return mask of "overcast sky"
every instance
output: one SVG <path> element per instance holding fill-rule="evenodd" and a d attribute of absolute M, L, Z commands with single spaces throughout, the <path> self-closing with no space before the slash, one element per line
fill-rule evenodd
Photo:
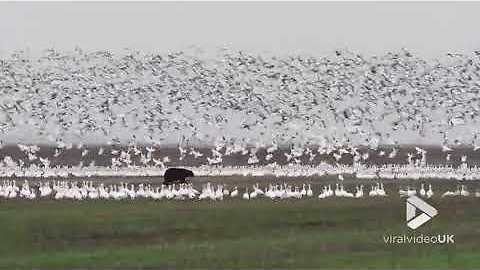
<path fill-rule="evenodd" d="M 77 45 L 86 49 L 107 49 L 119 52 L 126 47 L 148 51 L 178 50 L 193 45 L 208 49 L 224 46 L 261 52 L 322 54 L 331 52 L 337 48 L 346 48 L 366 54 L 380 54 L 388 50 L 396 50 L 405 47 L 418 54 L 428 57 L 442 55 L 448 51 L 469 52 L 480 48 L 480 2 L 451 3 L 443 2 L 382 2 L 307 2 L 303 3 L 271 2 L 211 2 L 207 3 L 195 2 L 159 2 L 127 3 L 69 2 L 31 3 L 25 2 L 9 3 L 1 2 L 0 7 L 0 53 L 5 54 L 17 49 L 28 49 L 33 52 L 50 47 L 62 50 L 72 50 Z"/>

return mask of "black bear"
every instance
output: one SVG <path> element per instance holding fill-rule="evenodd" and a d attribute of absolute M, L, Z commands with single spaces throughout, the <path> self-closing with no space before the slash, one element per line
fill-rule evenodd
<path fill-rule="evenodd" d="M 164 176 L 164 184 L 168 184 L 167 185 L 175 183 L 186 183 L 186 178 L 189 177 L 194 177 L 194 175 L 192 171 L 186 169 L 178 168 L 170 168 L 165 171 Z"/>

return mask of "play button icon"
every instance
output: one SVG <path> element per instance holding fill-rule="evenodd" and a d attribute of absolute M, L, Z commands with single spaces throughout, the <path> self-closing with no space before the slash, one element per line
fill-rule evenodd
<path fill-rule="evenodd" d="M 415 229 L 419 227 L 431 219 L 439 213 L 435 208 L 419 198 L 414 195 L 408 198 L 406 202 L 406 216 L 407 226 L 411 228 L 411 229 Z M 419 210 L 419 214 L 417 216 L 417 209 Z"/>

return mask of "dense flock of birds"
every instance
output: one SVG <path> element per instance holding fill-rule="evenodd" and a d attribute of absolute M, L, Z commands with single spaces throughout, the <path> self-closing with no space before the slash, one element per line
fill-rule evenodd
<path fill-rule="evenodd" d="M 286 150 L 273 146 L 265 149 L 266 155 L 261 156 L 256 154 L 260 149 L 246 147 L 235 149 L 227 147 L 219 147 L 211 149 L 211 154 L 194 150 L 190 152 L 179 146 L 175 161 L 179 162 L 187 156 L 194 159 L 202 159 L 208 161 L 197 166 L 185 166 L 199 176 L 264 176 L 287 177 L 302 177 L 336 175 L 348 175 L 355 178 L 368 179 L 437 179 L 476 180 L 480 179 L 480 168 L 476 160 L 468 166 L 468 155 L 462 155 L 459 159 L 458 165 L 448 164 L 433 164 L 427 162 L 427 150 L 417 147 L 411 152 L 404 153 L 405 159 L 397 159 L 398 149 L 371 151 L 360 150 L 354 147 L 350 148 L 342 147 L 325 150 L 320 147 L 303 149 L 293 148 Z M 102 147 L 98 148 L 97 158 L 102 156 L 112 161 L 106 166 L 95 166 L 95 159 L 86 166 L 82 159 L 88 149 L 81 145 L 75 145 L 76 150 L 81 150 L 82 154 L 77 164 L 59 165 L 52 165 L 52 160 L 58 159 L 60 149 L 56 148 L 53 158 L 39 152 L 40 146 L 34 145 L 17 144 L 18 149 L 23 153 L 15 159 L 7 155 L 0 162 L 0 177 L 28 177 L 42 178 L 59 177 L 63 178 L 74 177 L 100 177 L 109 176 L 113 177 L 130 176 L 135 177 L 162 176 L 166 168 L 172 166 L 172 159 L 167 155 L 160 155 L 163 150 L 151 146 L 141 147 L 136 145 L 118 150 L 112 148 L 107 155 Z M 231 165 L 226 165 L 221 161 L 233 155 L 239 155 L 246 160 L 245 165 Z M 441 154 L 447 163 L 454 150 L 444 146 Z M 374 156 L 392 162 L 383 164 L 366 164 Z M 475 159 L 479 149 L 474 149 L 468 154 Z M 73 145 L 71 144 L 61 151 L 65 153 L 72 149 Z M 346 158 L 351 160 L 352 164 L 346 164 L 339 161 Z M 283 164 L 277 162 L 278 156 L 283 157 Z M 330 157 L 335 162 L 326 162 L 325 157 Z M 316 157 L 321 155 L 324 157 L 312 161 Z M 271 159 L 274 153 L 277 159 Z M 212 163 L 212 159 L 219 161 Z"/>
<path fill-rule="evenodd" d="M 205 160 L 204 166 L 197 168 L 201 175 L 266 175 L 287 176 L 337 174 L 349 173 L 361 178 L 449 178 L 461 180 L 480 179 L 480 167 L 467 165 L 467 156 L 462 156 L 459 167 L 427 164 L 427 151 L 418 146 L 407 156 L 405 164 L 381 165 L 361 165 L 373 155 L 389 160 L 395 159 L 401 146 L 408 143 L 441 145 L 445 160 L 449 160 L 452 149 L 458 146 L 470 146 L 475 156 L 480 147 L 480 101 L 480 51 L 470 55 L 450 54 L 439 60 L 424 60 L 405 50 L 367 57 L 347 50 L 337 51 L 325 57 L 309 56 L 269 56 L 225 49 L 209 56 L 182 51 L 160 54 L 150 54 L 137 51 L 116 54 L 106 51 L 87 52 L 77 47 L 73 52 L 62 52 L 51 49 L 36 57 L 21 51 L 0 58 L 0 146 L 16 143 L 25 156 L 25 161 L 5 156 L 0 163 L 0 176 L 35 177 L 127 175 L 136 176 L 160 175 L 172 160 L 167 156 L 160 157 L 154 153 L 166 145 L 178 147 L 179 160 L 188 157 Z M 109 145 L 113 149 L 107 154 L 101 147 L 96 155 L 109 155 L 111 166 L 99 167 L 93 163 L 62 167 L 51 165 L 51 159 L 75 147 L 81 150 L 82 159 L 91 151 L 83 146 L 92 143 Z M 302 160 L 312 160 L 321 155 L 331 155 L 337 163 L 344 156 L 353 156 L 353 165 L 307 164 Z M 223 166 L 224 158 L 238 153 L 248 158 L 248 166 Z M 49 144 L 56 148 L 53 157 L 39 155 L 40 144 Z M 278 165 L 272 158 L 285 145 L 289 149 L 282 154 L 288 165 Z M 209 153 L 199 151 L 200 146 L 211 146 Z M 266 149 L 266 156 L 258 156 L 259 149 Z M 373 151 L 360 152 L 358 147 L 364 147 Z M 391 147 L 389 151 L 382 150 L 383 144 Z"/>
<path fill-rule="evenodd" d="M 268 198 L 274 200 L 311 198 L 315 196 L 319 199 L 334 197 L 356 198 L 379 197 L 389 197 L 382 182 L 370 185 L 370 190 L 364 190 L 364 185 L 357 185 L 354 191 L 348 191 L 342 183 L 337 183 L 333 189 L 331 184 L 323 186 L 319 193 L 315 195 L 310 183 L 299 186 L 288 184 L 269 184 L 262 189 L 258 183 L 253 185 L 250 190 L 248 186 L 242 191 L 236 186 L 229 190 L 225 184 L 203 184 L 201 190 L 197 190 L 191 183 L 172 185 L 153 186 L 149 184 L 140 184 L 136 185 L 125 183 L 106 185 L 102 183 L 95 185 L 90 181 L 64 181 L 42 182 L 36 185 L 32 185 L 26 179 L 20 187 L 15 180 L 4 180 L 0 188 L 0 198 L 9 199 L 21 199 L 32 200 L 42 198 L 60 200 L 133 200 L 137 199 L 170 200 L 209 200 L 220 201 L 226 198 L 240 198 L 247 200 L 262 198 Z M 427 187 L 422 183 L 419 191 L 409 186 L 399 189 L 398 194 L 401 198 L 416 195 L 427 198 L 433 197 L 434 193 L 431 183 Z M 455 191 L 446 191 L 439 196 L 443 197 L 480 197 L 480 189 L 471 194 L 465 185 L 459 185 Z"/>
<path fill-rule="evenodd" d="M 479 126 L 480 52 L 465 55 L 452 53 L 439 60 L 427 60 L 417 57 L 407 50 L 392 52 L 379 56 L 363 56 L 344 49 L 323 57 L 313 56 L 279 56 L 252 54 L 244 51 L 220 50 L 213 56 L 183 51 L 159 54 L 152 54 L 132 50 L 117 54 L 106 51 L 87 52 L 79 48 L 71 52 L 62 52 L 51 49 L 36 57 L 21 51 L 0 57 L 0 138 L 5 142 L 38 142 L 55 144 L 61 147 L 72 142 L 122 144 L 137 142 L 149 144 L 214 145 L 229 145 L 234 148 L 258 143 L 267 147 L 276 144 L 293 144 L 304 149 L 311 143 L 325 149 L 339 146 L 366 146 L 375 150 L 379 145 L 398 145 L 409 143 L 480 146 Z"/>

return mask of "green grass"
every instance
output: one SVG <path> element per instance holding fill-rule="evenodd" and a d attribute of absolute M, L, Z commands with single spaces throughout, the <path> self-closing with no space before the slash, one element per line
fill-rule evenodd
<path fill-rule="evenodd" d="M 20 201 L 0 201 L 0 268 L 9 269 L 54 268 L 218 268 L 424 268 L 435 269 L 458 268 L 480 268 L 480 200 L 470 199 L 435 200 L 431 203 L 439 210 L 439 216 L 414 232 L 407 228 L 404 221 L 404 200 L 390 198 L 374 200 L 310 200 L 273 202 L 269 200 L 248 201 L 230 200 L 219 202 L 176 202 L 132 201 L 60 202 L 43 200 L 34 202 Z M 389 233 L 398 234 L 421 234 L 454 233 L 456 242 L 452 245 L 385 245 L 382 236 Z"/>

